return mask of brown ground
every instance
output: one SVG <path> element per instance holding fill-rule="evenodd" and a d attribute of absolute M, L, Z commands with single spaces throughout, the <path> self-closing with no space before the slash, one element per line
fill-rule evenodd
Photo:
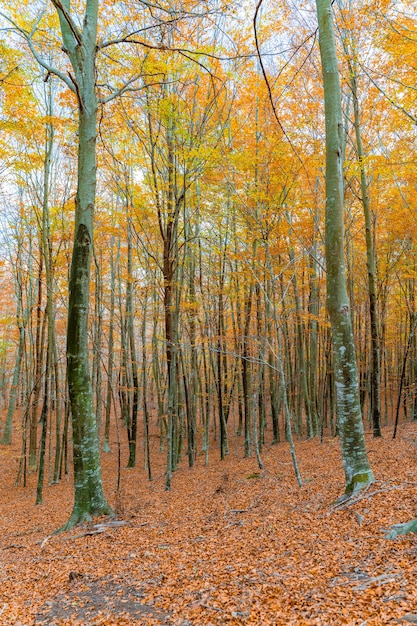
<path fill-rule="evenodd" d="M 236 458 L 234 441 L 228 459 L 221 463 L 213 443 L 208 468 L 200 455 L 195 468 L 188 470 L 185 457 L 174 477 L 172 491 L 164 492 L 164 453 L 152 452 L 155 480 L 149 484 L 144 469 L 122 470 L 122 496 L 115 497 L 117 452 L 103 456 L 106 493 L 118 511 L 117 522 L 102 519 L 64 534 L 49 536 L 69 518 L 72 501 L 71 480 L 45 488 L 43 505 L 35 507 L 35 476 L 31 476 L 29 488 L 15 487 L 19 446 L 0 446 L 0 500 L 1 524 L 0 547 L 0 625 L 11 626 L 79 624 L 83 626 L 145 624 L 181 626 L 233 625 L 376 625 L 417 623 L 417 535 L 411 535 L 394 540 L 386 540 L 383 530 L 395 523 L 410 520 L 417 508 L 417 425 L 402 426 L 397 440 L 391 440 L 391 431 L 385 431 L 382 441 L 367 435 L 369 455 L 377 481 L 355 504 L 334 510 L 331 505 L 344 490 L 338 439 L 296 443 L 304 487 L 296 485 L 287 443 L 263 448 L 264 471 L 259 470 L 254 459 Z"/>

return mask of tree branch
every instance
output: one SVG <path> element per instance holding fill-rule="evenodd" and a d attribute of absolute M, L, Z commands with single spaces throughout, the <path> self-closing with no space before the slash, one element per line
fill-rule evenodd
<path fill-rule="evenodd" d="M 35 23 L 30 33 L 23 29 L 7 15 L 0 11 L 0 16 L 10 23 L 19 35 L 20 35 L 25 39 L 33 56 L 40 66 L 44 68 L 49 74 L 54 74 L 64 82 L 71 91 L 77 93 L 75 84 L 62 72 L 45 61 L 40 55 L 36 49 L 32 41 L 32 37 L 43 15 L 43 10 L 41 13 Z"/>
<path fill-rule="evenodd" d="M 65 20 L 74 37 L 79 45 L 82 45 L 82 35 L 67 9 L 62 4 L 61 0 L 51 0 L 52 4 L 53 4 L 57 11 L 61 13 Z"/>
<path fill-rule="evenodd" d="M 417 118 L 409 112 L 402 106 L 394 101 L 377 83 L 370 74 L 366 67 L 359 62 L 358 63 L 359 65 L 371 82 L 382 95 L 389 101 L 391 105 L 404 114 L 415 124 L 417 124 Z M 388 80 L 391 79 L 387 76 Z"/>
<path fill-rule="evenodd" d="M 156 45 L 140 39 L 133 38 L 134 32 L 127 35 L 116 39 L 103 42 L 96 47 L 100 50 L 110 46 L 122 43 L 129 43 L 142 46 L 149 49 L 162 51 L 175 52 L 199 56 L 203 56 L 220 61 L 232 61 L 242 59 L 247 59 L 256 56 L 255 54 L 246 54 L 230 56 L 220 56 L 201 50 L 193 50 L 185 48 L 173 47 L 166 45 Z"/>
<path fill-rule="evenodd" d="M 110 95 L 104 98 L 99 98 L 99 103 L 103 105 L 111 101 L 117 97 L 121 95 L 127 91 L 138 90 L 142 89 L 144 87 L 130 87 L 132 84 L 141 78 L 141 75 L 137 75 L 132 78 L 128 81 L 121 87 L 119 89 L 115 89 Z M 109 86 L 110 90 L 112 88 Z"/>
<path fill-rule="evenodd" d="M 263 0 L 258 0 L 253 19 L 254 36 L 256 49 L 262 74 L 268 91 L 268 95 L 274 116 L 282 133 L 288 142 L 293 152 L 307 175 L 307 179 L 311 188 L 311 186 L 308 173 L 303 161 L 284 128 L 277 113 L 273 98 L 271 86 L 269 81 L 263 61 L 259 43 L 257 28 L 257 19 Z"/>

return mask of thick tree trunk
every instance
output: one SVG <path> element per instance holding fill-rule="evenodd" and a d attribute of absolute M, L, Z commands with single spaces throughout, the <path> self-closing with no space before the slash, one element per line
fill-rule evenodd
<path fill-rule="evenodd" d="M 62 11 L 58 10 L 64 45 L 74 70 L 78 103 L 78 166 L 77 189 L 75 201 L 75 233 L 70 273 L 67 339 L 67 374 L 72 417 L 74 480 L 74 507 L 66 528 L 95 516 L 112 513 L 103 493 L 99 444 L 96 425 L 94 399 L 91 383 L 88 353 L 88 323 L 90 275 L 93 241 L 93 225 L 96 185 L 96 133 L 97 99 L 95 91 L 95 60 L 98 12 L 98 0 L 87 0 L 82 31 L 79 42 Z M 71 2 L 66 0 L 62 3 L 69 15 Z"/>
<path fill-rule="evenodd" d="M 326 134 L 326 256 L 327 278 L 327 306 L 331 322 L 337 402 L 337 414 L 346 484 L 346 494 L 356 491 L 374 480 L 368 461 L 365 443 L 358 389 L 358 378 L 349 301 L 347 292 L 344 257 L 344 210 L 343 187 L 343 153 L 342 149 L 343 133 L 340 84 L 331 10 L 331 0 L 316 0 L 319 28 L 319 39 L 324 89 Z"/>

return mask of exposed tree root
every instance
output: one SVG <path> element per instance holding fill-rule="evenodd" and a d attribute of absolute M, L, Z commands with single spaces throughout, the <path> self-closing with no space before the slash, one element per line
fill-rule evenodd
<path fill-rule="evenodd" d="M 401 535 L 405 535 L 411 533 L 417 533 L 417 518 L 414 519 L 406 523 L 394 525 L 388 532 L 387 539 L 394 539 Z"/>
<path fill-rule="evenodd" d="M 375 481 L 371 480 L 366 483 L 357 483 L 355 489 L 346 492 L 339 498 L 334 502 L 332 506 L 332 510 L 345 508 L 354 504 L 363 498 L 367 493 L 370 487 Z"/>
<path fill-rule="evenodd" d="M 78 507 L 74 507 L 73 511 L 67 523 L 63 526 L 57 530 L 56 530 L 54 534 L 57 534 L 62 532 L 66 532 L 83 523 L 92 521 L 94 517 L 110 516 L 114 516 L 114 512 L 110 506 L 105 503 L 102 507 L 97 508 L 93 511 L 85 510 L 79 510 Z"/>

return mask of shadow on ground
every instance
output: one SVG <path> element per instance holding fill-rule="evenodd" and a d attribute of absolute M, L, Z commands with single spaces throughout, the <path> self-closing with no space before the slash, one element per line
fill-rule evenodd
<path fill-rule="evenodd" d="M 155 623 L 167 626 L 172 625 L 169 616 L 142 602 L 144 594 L 140 587 L 135 586 L 132 582 L 119 578 L 115 579 L 110 577 L 95 579 L 81 575 L 76 572 L 69 572 L 69 589 L 65 592 L 61 592 L 45 604 L 36 615 L 35 626 L 52 626 L 66 620 L 70 620 L 74 623 L 78 622 L 84 626 L 88 626 L 99 617 L 110 619 L 125 618 L 134 623 L 151 617 Z"/>

